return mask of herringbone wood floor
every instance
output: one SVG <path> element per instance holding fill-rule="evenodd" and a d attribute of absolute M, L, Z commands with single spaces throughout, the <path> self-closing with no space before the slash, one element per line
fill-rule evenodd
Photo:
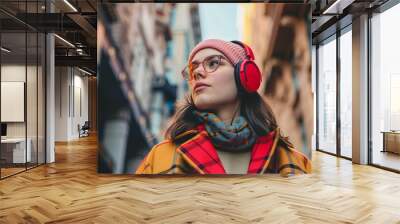
<path fill-rule="evenodd" d="M 173 223 L 375 223 L 400 223 L 400 175 L 368 166 L 352 165 L 350 161 L 336 158 L 316 151 L 313 155 L 314 174 L 281 179 L 279 176 L 205 177 L 175 177 L 153 178 L 145 177 L 100 175 L 96 174 L 96 142 L 94 136 L 66 144 L 58 144 L 56 148 L 56 163 L 40 167 L 0 181 L 0 223 Z"/>

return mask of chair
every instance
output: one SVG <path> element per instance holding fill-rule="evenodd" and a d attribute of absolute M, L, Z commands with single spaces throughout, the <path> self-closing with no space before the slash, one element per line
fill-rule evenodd
<path fill-rule="evenodd" d="M 81 137 L 85 137 L 89 136 L 89 132 L 90 126 L 89 121 L 85 121 L 84 125 L 80 127 L 79 123 L 78 126 L 79 138 Z"/>

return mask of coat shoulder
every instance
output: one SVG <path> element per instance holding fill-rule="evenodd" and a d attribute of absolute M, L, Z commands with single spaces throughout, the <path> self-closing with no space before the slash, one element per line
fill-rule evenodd
<path fill-rule="evenodd" d="M 165 140 L 153 146 L 149 153 L 147 155 L 143 160 L 138 168 L 135 173 L 138 174 L 155 174 L 167 169 L 171 166 L 171 162 L 173 159 L 175 151 L 176 146 L 173 144 L 171 140 Z"/>
<path fill-rule="evenodd" d="M 277 158 L 277 167 L 278 173 L 279 173 L 283 176 L 289 176 L 295 174 L 306 174 L 311 173 L 312 170 L 311 165 L 311 160 L 301 152 L 297 150 L 297 149 L 293 147 L 288 147 L 279 145 L 277 146 L 275 155 Z"/>
<path fill-rule="evenodd" d="M 163 140 L 163 141 L 154 146 L 149 153 L 150 154 L 152 155 L 153 161 L 154 166 L 160 165 L 161 166 L 168 165 L 172 162 L 174 155 L 176 152 L 176 148 L 177 146 L 170 140 Z"/>
<path fill-rule="evenodd" d="M 158 154 L 161 153 L 167 153 L 171 151 L 171 150 L 175 150 L 175 145 L 171 140 L 167 139 L 166 139 L 157 144 L 152 147 L 151 152 Z"/>

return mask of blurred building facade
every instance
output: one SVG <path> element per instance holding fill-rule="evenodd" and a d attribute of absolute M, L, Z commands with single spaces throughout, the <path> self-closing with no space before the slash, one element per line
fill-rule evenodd
<path fill-rule="evenodd" d="M 271 106 L 277 120 L 278 124 L 285 135 L 289 136 L 295 146 L 310 158 L 311 156 L 311 146 L 313 131 L 313 97 L 311 77 L 311 41 L 310 28 L 308 25 L 311 18 L 310 6 L 306 4 L 263 4 L 246 4 L 242 5 L 243 14 L 243 40 L 249 44 L 254 50 L 256 61 L 263 75 L 263 80 L 259 92 L 267 103 Z"/>
<path fill-rule="evenodd" d="M 177 100 L 183 99 L 184 95 L 187 91 L 188 87 L 186 82 L 181 78 L 181 70 L 186 64 L 186 60 L 191 50 L 201 39 L 201 34 L 198 7 L 198 3 L 175 4 L 171 11 L 168 23 L 164 23 L 164 29 L 168 31 L 169 38 L 163 50 L 164 50 L 162 57 L 160 57 L 160 64 L 162 68 L 159 72 L 156 72 L 156 77 L 153 81 L 153 98 L 152 102 L 153 106 L 152 110 L 152 125 L 151 129 L 158 139 L 161 140 L 170 117 L 174 114 L 175 104 Z M 187 18 L 185 19 L 178 19 L 180 18 Z M 158 4 L 162 6 L 163 4 Z"/>
<path fill-rule="evenodd" d="M 104 169 L 99 168 L 99 172 L 106 172 L 121 173 L 132 172 L 154 144 L 161 140 L 168 120 L 173 114 L 176 100 L 182 98 L 187 85 L 181 78 L 179 68 L 183 68 L 190 49 L 200 40 L 201 36 L 197 4 L 192 3 L 184 4 L 165 3 L 145 4 L 104 4 L 101 11 L 98 31 L 99 41 L 100 54 L 99 67 L 100 74 L 99 85 L 100 100 L 99 104 L 99 129 L 104 133 L 99 133 L 99 140 L 103 143 L 100 156 L 103 160 L 100 164 Z M 124 158 L 124 164 L 116 164 Z"/>

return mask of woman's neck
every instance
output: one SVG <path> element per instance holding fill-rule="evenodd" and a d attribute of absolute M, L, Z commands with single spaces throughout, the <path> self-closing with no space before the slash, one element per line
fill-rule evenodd
<path fill-rule="evenodd" d="M 229 105 L 225 105 L 225 106 L 221 108 L 216 110 L 216 115 L 226 124 L 231 124 L 235 117 L 239 115 L 239 102 L 235 102 L 235 103 Z"/>

